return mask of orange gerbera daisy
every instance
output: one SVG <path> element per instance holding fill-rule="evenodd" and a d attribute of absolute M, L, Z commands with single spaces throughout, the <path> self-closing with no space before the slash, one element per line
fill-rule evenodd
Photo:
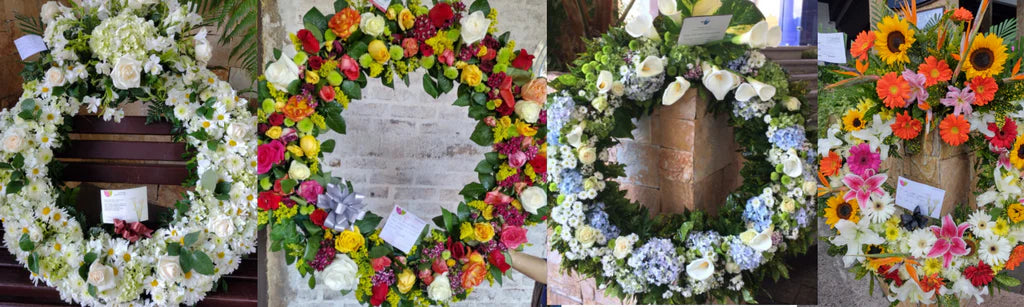
<path fill-rule="evenodd" d="M 993 100 L 998 89 L 998 85 L 993 77 L 983 77 L 979 76 L 972 79 L 967 83 L 974 92 L 975 98 L 974 105 L 983 106 Z"/>
<path fill-rule="evenodd" d="M 912 139 L 918 136 L 922 128 L 922 124 L 921 121 L 910 116 L 906 110 L 902 114 L 898 114 L 895 122 L 891 125 L 894 135 L 902 139 L 907 140 Z"/>
<path fill-rule="evenodd" d="M 835 152 L 830 150 L 828 155 L 820 160 L 820 167 L 819 167 L 821 175 L 828 177 L 832 176 L 837 175 L 842 167 L 843 163 L 842 158 Z"/>
<path fill-rule="evenodd" d="M 930 86 L 937 84 L 939 82 L 944 82 L 950 80 L 952 76 L 952 72 L 945 61 L 940 61 L 932 55 L 926 58 L 924 63 L 919 66 L 918 73 L 925 75 L 926 80 L 925 85 Z"/>
<path fill-rule="evenodd" d="M 1007 261 L 1005 267 L 1008 270 L 1014 270 L 1024 259 L 1024 245 L 1018 245 L 1012 250 L 1010 258 Z"/>
<path fill-rule="evenodd" d="M 949 115 L 944 118 L 940 124 L 940 136 L 946 143 L 952 146 L 959 146 L 968 140 L 968 133 L 970 129 L 970 125 L 965 118 L 964 115 Z"/>
<path fill-rule="evenodd" d="M 858 59 L 863 60 L 867 59 L 868 53 L 873 47 L 875 39 L 875 33 L 872 31 L 861 31 L 851 45 L 851 50 L 850 48 L 851 55 Z"/>
<path fill-rule="evenodd" d="M 910 96 L 910 85 L 900 75 L 895 72 L 889 72 L 880 79 L 877 84 L 876 91 L 878 95 L 883 101 L 886 106 L 893 109 L 906 106 L 906 101 Z"/>
<path fill-rule="evenodd" d="M 964 22 L 965 22 L 969 21 L 973 19 L 973 14 L 968 10 L 962 7 L 960 7 L 953 13 L 952 18 L 953 19 L 957 21 Z"/>

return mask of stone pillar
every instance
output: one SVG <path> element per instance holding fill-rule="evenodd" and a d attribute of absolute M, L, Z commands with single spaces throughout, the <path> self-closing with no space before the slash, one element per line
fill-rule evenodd
<path fill-rule="evenodd" d="M 888 168 L 889 184 L 896 186 L 898 177 L 902 176 L 911 180 L 925 184 L 944 190 L 945 194 L 940 212 L 941 216 L 951 213 L 957 205 L 964 204 L 974 207 L 976 200 L 972 193 L 975 182 L 976 175 L 972 165 L 973 156 L 968 147 L 964 145 L 954 147 L 945 143 L 941 138 L 937 127 L 933 127 L 932 131 L 925 136 L 920 152 L 912 155 L 908 155 L 905 148 L 900 149 L 900 153 L 903 159 L 892 157 L 880 168 L 884 170 Z"/>

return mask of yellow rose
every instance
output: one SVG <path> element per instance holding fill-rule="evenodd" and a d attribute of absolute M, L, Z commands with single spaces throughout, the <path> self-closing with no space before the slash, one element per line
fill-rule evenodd
<path fill-rule="evenodd" d="M 523 136 L 531 137 L 537 134 L 537 129 L 531 126 L 525 122 L 517 120 L 516 123 L 516 128 L 518 133 Z M 519 103 L 532 103 L 530 102 L 526 102 L 522 101 Z"/>
<path fill-rule="evenodd" d="M 400 27 L 403 31 L 410 29 L 415 25 L 415 20 L 416 18 L 408 8 L 403 8 L 403 10 L 399 13 L 398 18 L 398 23 Z"/>
<path fill-rule="evenodd" d="M 382 64 L 387 62 L 390 58 L 390 53 L 387 47 L 383 41 L 379 40 L 374 40 L 369 44 L 368 48 L 368 52 L 373 59 L 377 62 Z"/>
<path fill-rule="evenodd" d="M 416 281 L 416 275 L 408 268 L 407 268 L 397 275 L 397 286 L 400 293 L 405 293 L 409 292 L 412 288 Z"/>
<path fill-rule="evenodd" d="M 466 65 L 462 70 L 461 83 L 474 87 L 478 85 L 482 82 L 482 72 L 477 65 Z"/>
<path fill-rule="evenodd" d="M 311 135 L 306 135 L 300 139 L 300 145 L 303 152 L 307 157 L 314 157 L 318 154 L 320 149 L 320 145 L 318 141 Z"/>
<path fill-rule="evenodd" d="M 277 139 L 281 136 L 282 132 L 282 128 L 279 126 L 274 126 L 270 128 L 265 132 L 266 136 L 272 139 Z"/>
<path fill-rule="evenodd" d="M 460 240 L 466 241 L 469 240 L 475 240 L 475 236 L 474 229 L 473 225 L 467 222 L 463 222 L 460 226 Z"/>
<path fill-rule="evenodd" d="M 489 220 L 493 219 L 493 211 L 494 207 L 491 205 L 487 205 L 482 211 L 482 213 L 483 217 L 487 220 Z"/>
<path fill-rule="evenodd" d="M 494 231 L 490 223 L 476 223 L 474 227 L 474 234 L 477 240 L 481 242 L 487 242 L 491 240 L 494 235 Z"/>
<path fill-rule="evenodd" d="M 312 84 L 316 84 L 319 82 L 320 78 L 317 72 L 312 70 L 307 70 L 306 73 L 306 82 Z"/>
<path fill-rule="evenodd" d="M 354 226 L 354 230 L 346 230 L 339 234 L 335 241 L 335 247 L 339 252 L 343 253 L 347 253 L 354 252 L 358 250 L 364 245 L 365 241 L 364 237 L 361 234 L 357 226 Z"/>
<path fill-rule="evenodd" d="M 298 157 L 302 157 L 304 153 L 302 149 L 298 146 L 294 145 L 290 145 L 285 148 L 292 154 L 292 155 Z"/>

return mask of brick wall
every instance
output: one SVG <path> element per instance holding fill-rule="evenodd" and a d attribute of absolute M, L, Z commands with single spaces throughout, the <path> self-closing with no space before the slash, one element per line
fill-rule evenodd
<path fill-rule="evenodd" d="M 473 169 L 489 149 L 474 144 L 469 138 L 476 123 L 467 116 L 467 108 L 452 106 L 456 96 L 453 92 L 434 100 L 422 90 L 421 74 L 412 74 L 409 88 L 399 81 L 393 91 L 373 79 L 363 91 L 363 99 L 352 102 L 344 114 L 348 131 L 347 135 L 329 134 L 338 144 L 334 152 L 325 157 L 326 171 L 352 181 L 357 191 L 366 195 L 372 212 L 383 215 L 395 205 L 400 205 L 426 220 L 439 214 L 442 207 L 453 211 L 462 197 L 457 193 L 464 185 L 477 179 Z M 294 268 L 287 266 L 281 254 L 268 253 L 268 264 L 264 276 L 268 277 L 268 306 L 290 306 L 358 305 L 353 295 L 345 295 L 320 288 L 310 290 Z M 521 1 L 491 1 L 491 5 L 499 11 L 499 31 L 512 31 L 511 38 L 517 41 L 517 47 L 532 50 L 537 43 L 546 40 L 545 8 L 541 0 Z M 270 50 L 288 45 L 287 34 L 301 29 L 301 16 L 313 5 L 326 13 L 333 12 L 333 0 L 322 0 L 300 3 L 270 0 L 262 2 L 264 10 L 264 49 Z M 501 286 L 479 286 L 463 305 L 525 306 L 530 303 L 534 282 L 517 272 Z M 544 225 L 529 228 L 531 246 L 525 253 L 544 257 Z"/>

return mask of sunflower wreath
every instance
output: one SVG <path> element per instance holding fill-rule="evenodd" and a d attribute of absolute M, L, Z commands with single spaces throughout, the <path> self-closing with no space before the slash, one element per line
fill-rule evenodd
<path fill-rule="evenodd" d="M 1014 19 L 993 26 L 988 33 L 978 33 L 979 18 L 964 8 L 948 11 L 932 23 L 917 25 L 915 5 L 904 5 L 900 13 L 882 12 L 871 30 L 860 33 L 850 47 L 856 69 L 828 71 L 827 77 L 837 81 L 823 93 L 822 122 L 837 121 L 819 136 L 820 177 L 824 187 L 818 201 L 828 204 L 819 212 L 831 229 L 829 255 L 842 255 L 845 266 L 859 278 L 871 274 L 871 286 L 878 278 L 891 301 L 955 306 L 972 298 L 981 304 L 984 294 L 1021 284 L 1007 273 L 1024 261 L 1024 225 L 1024 207 L 1020 180 L 1024 163 L 1023 139 L 1017 122 L 1024 118 L 1019 102 L 1024 96 L 1023 75 L 1018 75 L 1022 56 Z M 969 147 L 977 177 L 977 208 L 960 205 L 938 222 L 928 217 L 935 208 L 903 208 L 894 205 L 894 188 L 886 183 L 888 175 L 881 165 L 885 161 L 920 152 L 928 138 L 940 137 L 944 145 Z M 938 129 L 938 137 L 928 131 Z"/>
<path fill-rule="evenodd" d="M 546 154 L 543 104 L 546 99 L 546 80 L 531 78 L 532 56 L 524 50 L 516 51 L 507 34 L 494 36 L 496 13 L 485 0 L 477 0 L 469 6 L 457 1 L 441 1 L 429 8 L 414 0 L 385 7 L 346 1 L 335 2 L 335 14 L 326 16 L 314 7 L 304 17 L 305 28 L 292 35 L 296 56 L 286 58 L 275 52 L 278 60 L 267 67 L 265 81 L 260 81 L 260 97 L 264 97 L 259 115 L 258 171 L 260 183 L 259 224 L 271 226 L 271 249 L 285 253 L 286 261 L 308 278 L 311 289 L 319 278 L 327 288 L 344 293 L 354 292 L 358 301 L 376 306 L 443 305 L 466 298 L 483 280 L 500 283 L 508 268 L 508 251 L 521 250 L 526 242 L 526 226 L 542 221 L 547 214 L 547 194 L 540 185 L 545 184 Z M 377 226 L 383 218 L 365 210 L 361 195 L 355 193 L 351 184 L 322 171 L 320 159 L 335 148 L 335 141 L 317 139 L 329 130 L 346 133 L 342 113 L 352 99 L 359 99 L 368 78 L 378 78 L 390 88 L 397 79 L 409 83 L 409 74 L 420 68 L 424 70 L 423 89 L 434 98 L 453 89 L 458 81 L 456 105 L 469 107 L 469 116 L 479 121 L 470 138 L 479 145 L 493 147 L 475 169 L 479 174 L 478 182 L 467 184 L 460 192 L 465 198 L 454 213 L 442 208 L 442 215 L 433 219 L 437 227 L 424 232 L 408 255 L 382 240 Z"/>
<path fill-rule="evenodd" d="M 635 299 L 636 303 L 651 304 L 703 303 L 728 300 L 753 302 L 754 287 L 765 277 L 781 278 L 789 275 L 781 256 L 805 252 L 812 242 L 814 180 L 810 166 L 804 116 L 800 114 L 801 89 L 790 84 L 786 72 L 756 49 L 779 44 L 779 30 L 768 25 L 752 2 L 738 0 L 709 5 L 712 1 L 659 1 L 659 17 L 639 16 L 622 28 L 614 28 L 597 40 L 590 42 L 587 51 L 576 60 L 571 72 L 551 82 L 559 92 L 549 99 L 548 116 L 551 190 L 557 192 L 557 205 L 551 210 L 551 246 L 563 255 L 562 267 L 595 279 L 608 296 Z M 623 138 L 632 138 L 633 120 L 652 112 L 658 103 L 671 106 L 689 90 L 696 90 L 709 104 L 710 111 L 730 114 L 729 122 L 744 152 L 743 186 L 731 194 L 716 218 L 699 211 L 651 218 L 646 208 L 627 199 L 614 178 L 624 176 L 624 165 L 612 162 L 607 151 Z M 696 46 L 676 45 L 682 16 L 733 14 L 729 39 Z"/>
<path fill-rule="evenodd" d="M 4 241 L 11 253 L 32 272 L 31 279 L 59 289 L 63 300 L 88 305 L 164 305 L 193 304 L 201 300 L 221 276 L 237 269 L 241 256 L 254 251 L 256 177 L 252 170 L 256 140 L 254 134 L 255 118 L 230 87 L 205 68 L 212 52 L 196 8 L 169 1 L 88 1 L 66 7 L 51 1 L 42 6 L 42 20 L 46 26 L 44 39 L 50 49 L 24 68 L 24 94 L 12 109 L 0 111 L 0 124 L 3 128 L 0 158 L 0 213 L 5 231 Z M 177 204 L 173 215 L 161 217 L 160 227 L 144 238 L 118 235 L 99 225 L 83 230 L 88 225 L 75 208 L 77 190 L 64 187 L 57 175 L 62 164 L 53 158 L 55 151 L 75 150 L 67 147 L 70 119 L 82 108 L 107 120 L 119 121 L 124 114 L 117 106 L 134 100 L 149 103 L 151 121 L 170 121 L 178 141 L 185 141 L 191 158 L 190 175 L 184 186 L 195 186 Z"/>

